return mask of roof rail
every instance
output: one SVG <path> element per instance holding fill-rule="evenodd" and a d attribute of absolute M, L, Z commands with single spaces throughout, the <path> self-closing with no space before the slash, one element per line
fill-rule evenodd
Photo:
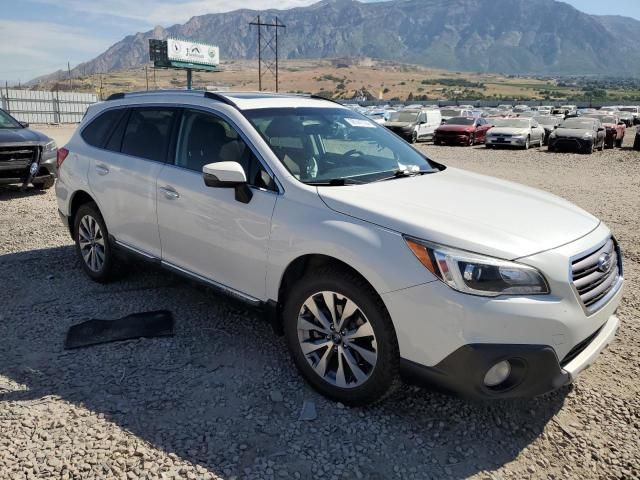
<path fill-rule="evenodd" d="M 239 110 L 239 109 L 236 103 L 231 100 L 227 97 L 218 93 L 214 92 L 205 91 L 204 93 L 204 97 L 210 99 L 219 101 L 235 108 Z"/>
<path fill-rule="evenodd" d="M 106 101 L 117 100 L 125 98 L 125 93 L 123 92 L 118 92 L 120 93 L 115 93 L 107 97 Z"/>
<path fill-rule="evenodd" d="M 320 95 L 312 94 L 307 96 L 309 97 L 308 98 L 320 100 L 324 100 L 343 106 L 341 103 L 336 100 L 324 97 Z"/>

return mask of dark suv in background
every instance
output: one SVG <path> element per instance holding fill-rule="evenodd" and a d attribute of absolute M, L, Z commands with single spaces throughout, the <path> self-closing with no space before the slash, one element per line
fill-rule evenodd
<path fill-rule="evenodd" d="M 39 189 L 47 189 L 53 187 L 57 171 L 56 165 L 57 147 L 55 141 L 40 132 L 30 129 L 28 123 L 20 122 L 0 108 L 0 185 L 13 184 L 21 184 L 26 187 L 29 183 Z"/>

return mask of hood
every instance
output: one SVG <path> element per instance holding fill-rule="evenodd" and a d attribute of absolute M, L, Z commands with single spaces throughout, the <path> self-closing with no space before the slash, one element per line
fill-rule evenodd
<path fill-rule="evenodd" d="M 437 131 L 444 132 L 472 132 L 476 129 L 471 125 L 457 125 L 443 124 L 437 128 Z"/>
<path fill-rule="evenodd" d="M 458 248 L 505 259 L 516 259 L 554 248 L 578 239 L 595 229 L 600 224 L 599 220 L 566 200 L 548 193 L 518 184 L 452 168 L 437 173 L 355 186 L 317 188 L 321 199 L 333 210 L 404 234 Z"/>
<path fill-rule="evenodd" d="M 47 136 L 39 132 L 26 128 L 8 129 L 0 128 L 0 144 L 25 143 L 41 143 L 51 140 Z"/>
<path fill-rule="evenodd" d="M 495 135 L 529 135 L 529 128 L 504 127 L 493 127 L 488 130 L 488 133 Z"/>
<path fill-rule="evenodd" d="M 407 128 L 411 127 L 415 125 L 415 123 L 411 122 L 393 122 L 387 121 L 386 123 L 385 121 L 385 126 L 391 128 Z"/>
<path fill-rule="evenodd" d="M 572 138 L 580 138 L 584 137 L 588 133 L 593 133 L 592 129 L 575 129 L 563 128 L 559 128 L 555 130 L 555 132 L 557 137 Z"/>

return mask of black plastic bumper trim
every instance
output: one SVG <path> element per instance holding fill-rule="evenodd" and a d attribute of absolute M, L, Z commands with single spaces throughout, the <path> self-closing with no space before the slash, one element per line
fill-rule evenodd
<path fill-rule="evenodd" d="M 433 367 L 428 367 L 403 358 L 400 363 L 402 374 L 410 379 L 456 393 L 465 398 L 483 400 L 490 399 L 529 398 L 550 392 L 570 383 L 570 375 L 561 368 L 553 347 L 542 345 L 498 344 L 469 344 L 459 348 Z M 484 376 L 492 366 L 503 360 L 509 360 L 512 365 L 512 372 L 502 387 L 492 388 L 484 386 Z"/>

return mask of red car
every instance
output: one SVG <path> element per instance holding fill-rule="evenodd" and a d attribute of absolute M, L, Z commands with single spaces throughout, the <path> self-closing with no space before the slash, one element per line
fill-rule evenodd
<path fill-rule="evenodd" d="M 449 144 L 473 145 L 477 143 L 484 143 L 487 131 L 492 127 L 484 118 L 464 117 L 453 117 L 447 121 L 447 123 L 440 126 L 435 130 L 434 141 L 434 145 Z"/>
<path fill-rule="evenodd" d="M 613 114 L 594 114 L 592 115 L 588 115 L 588 117 L 599 119 L 606 130 L 605 145 L 610 148 L 614 148 L 614 144 L 618 148 L 622 147 L 623 140 L 625 135 L 625 123 Z"/>

